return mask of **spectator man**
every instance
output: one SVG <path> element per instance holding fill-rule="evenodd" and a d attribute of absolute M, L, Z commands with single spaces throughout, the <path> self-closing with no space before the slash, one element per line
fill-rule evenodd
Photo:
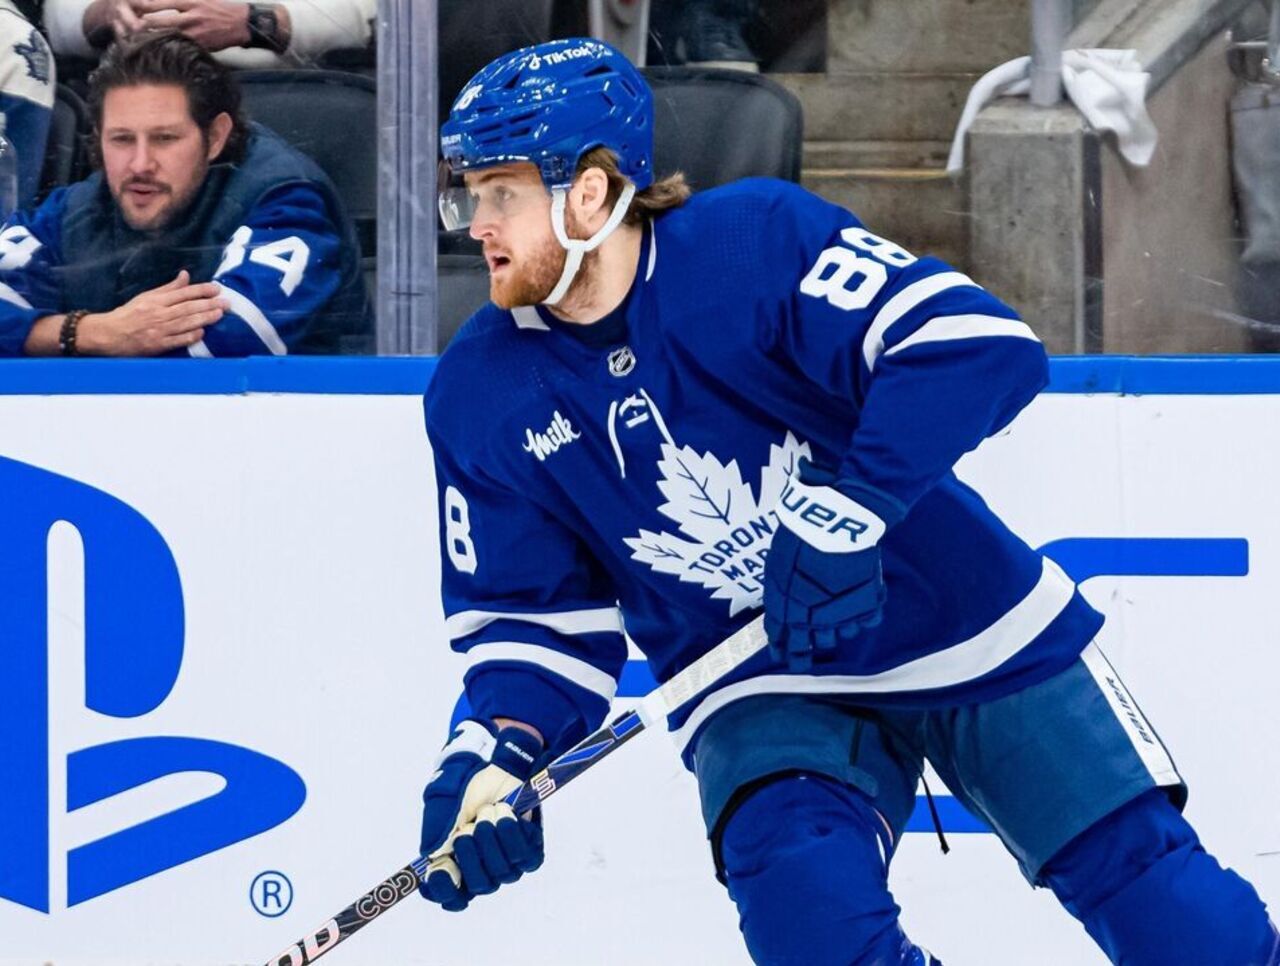
<path fill-rule="evenodd" d="M 147 30 L 176 29 L 215 55 L 219 61 L 236 68 L 264 68 L 309 65 L 330 49 L 366 47 L 370 43 L 372 21 L 376 14 L 376 0 L 278 0 L 269 4 L 243 0 L 45 0 L 44 20 L 54 51 L 61 56 L 94 57 L 105 45 Z"/>
<path fill-rule="evenodd" d="M 195 42 L 175 32 L 149 33 L 112 47 L 90 79 L 89 100 L 101 170 L 82 182 L 56 191 L 34 212 L 15 216 L 0 234 L 0 355 L 231 356 L 298 351 L 336 351 L 342 333 L 367 331 L 372 323 L 354 231 L 329 180 L 314 163 L 241 115 L 238 89 L 230 72 Z"/>

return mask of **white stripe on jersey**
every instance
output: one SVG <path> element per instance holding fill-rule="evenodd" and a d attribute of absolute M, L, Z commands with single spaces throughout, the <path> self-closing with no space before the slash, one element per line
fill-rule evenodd
<path fill-rule="evenodd" d="M 21 294 L 5 283 L 0 283 L 0 300 L 2 300 L 24 309 L 30 309 L 33 307 L 29 301 L 24 298 Z"/>
<path fill-rule="evenodd" d="M 1182 780 L 1167 751 L 1112 666 L 1095 642 L 1091 642 L 1081 654 L 1082 660 L 1094 678 L 1138 756 L 1159 787 L 1181 784 Z"/>
<path fill-rule="evenodd" d="M 1019 320 L 979 314 L 937 317 L 930 320 L 905 339 L 884 353 L 886 357 L 915 345 L 927 343 L 984 337 L 1012 337 L 1040 341 L 1028 325 Z"/>
<path fill-rule="evenodd" d="M 601 697 L 607 702 L 612 702 L 617 690 L 617 681 L 608 674 L 582 660 L 542 646 L 512 642 L 496 642 L 476 645 L 466 652 L 469 662 L 468 671 L 486 663 L 500 661 L 512 661 L 533 664 Z"/>
<path fill-rule="evenodd" d="M 188 354 L 194 358 L 213 358 L 212 353 L 205 344 L 203 340 L 201 340 L 188 347 Z"/>
<path fill-rule="evenodd" d="M 559 633 L 571 635 L 608 632 L 622 633 L 623 629 L 620 612 L 616 606 L 612 607 L 560 612 L 502 612 L 478 610 L 461 611 L 446 619 L 445 626 L 450 640 L 457 640 L 476 632 L 494 621 L 511 620 L 547 627 Z"/>
<path fill-rule="evenodd" d="M 1041 579 L 1020 602 L 980 633 L 967 640 L 877 674 L 865 675 L 761 675 L 712 692 L 697 706 L 685 723 L 672 734 L 681 751 L 710 715 L 738 699 L 768 693 L 831 694 L 910 691 L 938 688 L 973 680 L 996 669 L 1028 645 L 1069 605 L 1074 593 L 1074 584 L 1055 562 L 1044 557 Z"/>
<path fill-rule="evenodd" d="M 884 336 L 887 330 L 909 312 L 928 299 L 941 292 L 952 288 L 967 287 L 980 287 L 967 276 L 958 272 L 942 272 L 914 282 L 890 298 L 880 310 L 865 334 L 863 344 L 864 361 L 869 371 L 873 369 L 876 360 L 884 351 Z"/>
<path fill-rule="evenodd" d="M 226 300 L 229 305 L 229 311 L 241 318 L 254 332 L 267 349 L 275 355 L 286 355 L 288 350 L 275 328 L 259 307 L 243 294 L 221 283 L 214 283 L 219 285 L 218 297 Z"/>

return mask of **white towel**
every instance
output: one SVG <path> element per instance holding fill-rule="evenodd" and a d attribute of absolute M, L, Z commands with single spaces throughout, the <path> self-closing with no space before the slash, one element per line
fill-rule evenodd
<path fill-rule="evenodd" d="M 1135 50 L 1085 49 L 1063 51 L 1063 84 L 1068 96 L 1095 129 L 1115 132 L 1122 157 L 1136 166 L 1147 166 L 1155 150 L 1158 133 L 1145 107 L 1146 93 L 1150 75 L 1143 71 Z M 947 166 L 948 173 L 956 173 L 963 167 L 965 135 L 980 110 L 995 97 L 1027 95 L 1030 90 L 1031 57 L 1021 57 L 993 69 L 980 79 L 971 91 L 956 132 Z"/>

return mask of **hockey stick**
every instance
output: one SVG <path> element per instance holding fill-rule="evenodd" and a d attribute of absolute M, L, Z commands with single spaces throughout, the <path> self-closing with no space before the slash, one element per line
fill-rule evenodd
<path fill-rule="evenodd" d="M 763 618 L 754 619 L 662 685 L 645 696 L 634 709 L 620 713 L 616 718 L 562 754 L 504 799 L 516 814 L 524 814 L 593 765 L 666 716 L 764 648 L 767 642 L 763 629 Z M 423 855 L 390 876 L 311 933 L 270 959 L 265 966 L 308 966 L 405 897 L 415 892 L 430 860 Z"/>

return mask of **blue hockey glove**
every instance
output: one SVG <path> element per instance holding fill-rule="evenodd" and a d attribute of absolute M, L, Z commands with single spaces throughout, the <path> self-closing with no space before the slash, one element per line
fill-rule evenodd
<path fill-rule="evenodd" d="M 502 799 L 534 773 L 542 742 L 525 730 L 511 727 L 499 729 L 492 723 L 470 719 L 460 722 L 436 762 L 435 770 L 425 789 L 420 853 L 432 859 L 419 890 L 423 896 L 450 911 L 462 911 L 474 896 L 490 893 L 540 866 L 544 856 L 541 820 L 536 810 L 532 818 L 517 817 Z"/>
<path fill-rule="evenodd" d="M 901 503 L 886 493 L 858 481 L 840 478 L 801 459 L 797 474 L 787 481 L 777 511 L 782 526 L 776 531 L 765 563 L 763 596 L 765 629 L 774 661 L 785 661 L 793 672 L 810 670 L 813 660 L 832 656 L 838 644 L 879 623 L 886 595 L 878 543 L 886 530 L 906 514 Z"/>

